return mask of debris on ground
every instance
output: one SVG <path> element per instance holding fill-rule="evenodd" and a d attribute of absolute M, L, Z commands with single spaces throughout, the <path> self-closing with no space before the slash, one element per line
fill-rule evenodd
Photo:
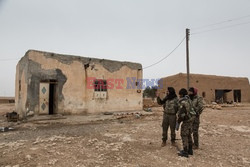
<path fill-rule="evenodd" d="M 148 112 L 152 112 L 152 108 L 144 108 L 144 111 Z"/>
<path fill-rule="evenodd" d="M 6 113 L 7 121 L 10 122 L 17 122 L 19 118 L 19 114 L 16 112 L 14 111 L 10 113 Z"/>
<path fill-rule="evenodd" d="M 111 112 L 105 112 L 102 114 L 107 115 L 113 115 L 115 113 Z"/>
<path fill-rule="evenodd" d="M 67 119 L 47 120 L 36 122 L 28 122 L 19 124 L 12 122 L 7 122 L 5 117 L 0 117 L 0 127 L 13 127 L 19 130 L 12 130 L 0 134 L 0 167 L 15 166 L 15 167 L 50 166 L 60 167 L 63 166 L 74 166 L 78 167 L 85 166 L 96 166 L 107 167 L 112 166 L 121 167 L 125 166 L 138 167 L 171 166 L 175 167 L 182 166 L 201 166 L 205 167 L 216 166 L 233 166 L 250 166 L 250 154 L 249 150 L 250 128 L 250 104 L 244 104 L 239 107 L 225 107 L 219 112 L 211 108 L 205 108 L 200 117 L 200 144 L 199 149 L 194 150 L 194 154 L 188 158 L 177 157 L 177 149 L 182 149 L 182 141 L 177 139 L 174 146 L 168 139 L 166 147 L 161 147 L 162 128 L 161 126 L 163 114 L 162 107 L 151 108 L 152 112 L 139 111 L 133 112 L 114 113 L 113 115 L 105 115 L 101 114 L 97 115 L 79 116 L 67 116 Z M 176 138 L 180 139 L 180 130 L 176 132 Z M 137 115 L 140 115 L 138 120 Z"/>
<path fill-rule="evenodd" d="M 0 132 L 8 132 L 6 131 L 14 130 L 14 128 L 10 127 L 0 127 Z"/>

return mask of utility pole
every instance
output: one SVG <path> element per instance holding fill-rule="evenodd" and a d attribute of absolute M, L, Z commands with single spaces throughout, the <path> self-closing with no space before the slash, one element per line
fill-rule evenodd
<path fill-rule="evenodd" d="M 189 72 L 190 74 L 189 65 L 189 43 L 190 29 L 186 29 L 186 59 L 187 73 L 187 89 L 191 88 L 190 87 L 190 81 Z"/>

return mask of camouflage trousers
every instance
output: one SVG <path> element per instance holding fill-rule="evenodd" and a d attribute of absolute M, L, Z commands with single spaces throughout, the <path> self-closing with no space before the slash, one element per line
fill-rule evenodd
<path fill-rule="evenodd" d="M 174 115 L 171 115 L 164 113 L 163 117 L 162 126 L 162 141 L 166 141 L 168 138 L 168 129 L 170 126 L 171 136 L 171 141 L 173 141 L 174 143 L 176 136 L 175 130 L 176 122 L 176 117 L 175 113 Z"/>
<path fill-rule="evenodd" d="M 197 117 L 196 116 L 193 122 L 192 128 L 193 136 L 193 141 L 194 145 L 198 147 L 199 145 L 199 132 L 198 134 L 200 121 L 200 116 Z"/>
<path fill-rule="evenodd" d="M 188 145 L 192 145 L 192 136 L 191 138 L 192 130 L 192 125 L 193 121 L 189 120 L 190 121 L 183 121 L 181 127 L 181 134 L 180 134 L 182 139 L 183 147 L 184 148 L 190 146 Z"/>

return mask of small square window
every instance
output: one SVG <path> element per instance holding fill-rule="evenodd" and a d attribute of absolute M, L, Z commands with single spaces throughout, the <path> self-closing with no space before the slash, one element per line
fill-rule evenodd
<path fill-rule="evenodd" d="M 94 87 L 95 91 L 107 91 L 107 81 L 106 80 L 98 79 L 94 81 Z"/>

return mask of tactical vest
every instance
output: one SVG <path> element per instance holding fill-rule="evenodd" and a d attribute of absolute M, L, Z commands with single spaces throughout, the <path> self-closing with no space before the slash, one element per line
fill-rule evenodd
<path fill-rule="evenodd" d="M 168 100 L 166 101 L 164 107 L 165 105 L 164 112 L 164 113 L 173 115 L 177 113 L 178 107 L 178 101 L 177 97 L 171 100 Z"/>

